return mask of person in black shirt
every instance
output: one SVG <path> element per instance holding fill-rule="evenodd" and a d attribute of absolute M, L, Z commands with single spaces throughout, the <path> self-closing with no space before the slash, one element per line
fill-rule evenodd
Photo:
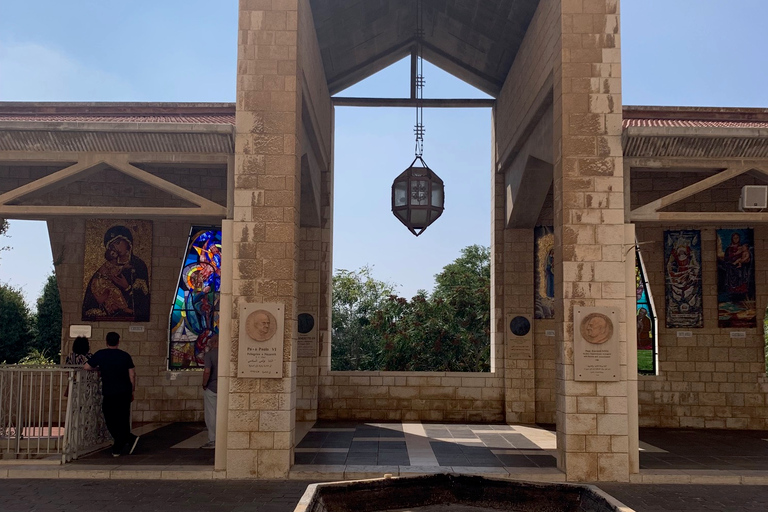
<path fill-rule="evenodd" d="M 131 357 L 128 353 L 118 348 L 120 337 L 117 332 L 109 332 L 106 336 L 107 348 L 97 351 L 83 367 L 87 370 L 99 370 L 101 374 L 103 400 L 102 409 L 107 427 L 114 441 L 112 452 L 113 457 L 119 457 L 126 444 L 130 446 L 129 455 L 135 450 L 139 437 L 131 433 L 130 416 L 131 404 L 135 387 L 135 367 Z"/>

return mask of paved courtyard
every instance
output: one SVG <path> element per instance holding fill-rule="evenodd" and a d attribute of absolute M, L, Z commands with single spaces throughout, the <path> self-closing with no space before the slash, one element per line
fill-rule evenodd
<path fill-rule="evenodd" d="M 49 480 L 25 479 L 21 480 L 0 480 L 1 510 L 5 512 L 105 512 L 292 512 L 309 483 L 296 481 L 203 481 L 175 480 L 171 481 L 141 480 L 120 481 L 112 480 Z M 768 486 L 601 484 L 601 488 L 638 512 L 677 512 L 700 511 L 740 512 L 765 512 L 768 508 Z"/>
<path fill-rule="evenodd" d="M 66 465 L 16 464 L 6 460 L 0 466 L 0 511 L 106 511 L 115 512 L 158 511 L 269 512 L 292 511 L 310 482 L 376 477 L 388 472 L 402 476 L 443 472 L 476 474 L 525 480 L 563 481 L 563 475 L 555 466 L 555 435 L 551 428 L 511 425 L 465 425 L 459 424 L 321 422 L 306 431 L 296 449 L 295 464 L 287 481 L 249 481 L 219 480 L 213 469 L 214 451 L 199 449 L 208 439 L 201 423 L 149 424 L 135 430 L 143 435 L 135 454 L 114 459 L 107 449 Z M 672 429 L 641 429 L 641 474 L 633 476 L 633 483 L 601 483 L 599 487 L 639 512 L 727 511 L 768 512 L 768 433 L 761 431 L 732 431 Z"/>

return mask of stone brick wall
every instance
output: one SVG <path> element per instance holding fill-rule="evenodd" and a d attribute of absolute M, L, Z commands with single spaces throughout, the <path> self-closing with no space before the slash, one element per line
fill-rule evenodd
<path fill-rule="evenodd" d="M 319 323 L 321 279 L 321 228 L 301 228 L 301 236 L 299 258 L 299 311 L 312 311 L 315 317 L 315 321 Z M 319 347 L 315 346 L 315 356 L 304 355 L 299 347 L 297 358 L 297 382 L 296 417 L 297 421 L 313 421 L 317 420 L 318 396 L 318 371 Z M 320 324 L 316 328 L 319 336 Z"/>
<path fill-rule="evenodd" d="M 320 403 L 319 418 L 328 420 L 345 419 L 386 421 L 503 422 L 503 379 L 497 374 L 460 373 L 452 372 L 335 372 L 320 375 Z"/>
<path fill-rule="evenodd" d="M 493 156 L 494 176 L 492 202 L 492 295 L 491 299 L 492 339 L 494 353 L 493 368 L 505 375 L 505 420 L 529 423 L 536 421 L 536 403 L 535 360 L 508 356 L 503 349 L 507 317 L 512 314 L 533 315 L 533 267 L 532 232 L 528 230 L 507 230 L 505 203 L 506 193 L 503 164 L 525 142 L 526 132 L 535 121 L 540 109 L 551 102 L 551 84 L 548 85 L 556 58 L 560 13 L 559 0 L 541 0 L 497 100 L 493 117 Z"/>
<path fill-rule="evenodd" d="M 542 98 L 542 94 L 549 94 L 544 88 L 553 72 L 554 63 L 559 59 L 558 43 L 560 32 L 560 0 L 541 0 L 529 27 L 498 98 L 494 114 L 494 128 L 495 146 L 497 158 L 503 157 L 509 146 L 528 126 L 540 105 L 538 101 Z"/>
<path fill-rule="evenodd" d="M 555 256 L 555 303 L 558 326 L 556 331 L 557 425 L 558 467 L 565 471 L 569 480 L 584 481 L 599 480 L 626 481 L 629 477 L 629 426 L 627 372 L 626 359 L 620 361 L 619 380 L 614 382 L 576 381 L 574 373 L 574 335 L 573 308 L 578 306 L 615 308 L 619 313 L 617 340 L 619 353 L 626 353 L 626 266 L 623 256 L 625 240 L 623 178 L 620 27 L 618 0 L 561 0 L 560 57 L 554 68 L 554 131 L 555 145 L 554 180 Z"/>
<path fill-rule="evenodd" d="M 121 348 L 131 354 L 136 366 L 137 384 L 133 413 L 133 422 L 168 421 L 202 421 L 202 404 L 201 371 L 175 372 L 175 378 L 167 371 L 168 319 L 192 223 L 183 221 L 154 221 L 151 269 L 151 321 L 144 323 L 108 322 L 84 322 L 80 319 L 83 296 L 83 266 L 85 243 L 85 219 L 60 217 L 47 223 L 63 310 L 62 359 L 71 351 L 72 340 L 68 335 L 70 324 L 92 324 L 91 352 L 105 347 L 105 334 L 111 330 L 121 334 Z M 120 204 L 142 206 L 158 202 L 167 206 L 163 198 L 165 194 L 114 170 L 108 169 L 49 193 L 58 198 L 59 204 L 79 205 L 86 204 Z M 206 198 L 221 202 L 226 196 L 225 168 L 212 169 L 144 166 L 146 170 L 169 181 L 179 184 Z M 24 174 L 14 167 L 11 174 L 38 178 L 51 173 L 58 168 L 29 168 Z M 146 329 L 140 333 L 129 332 L 129 325 L 141 325 Z"/>
<path fill-rule="evenodd" d="M 332 108 L 311 10 L 305 0 L 298 14 L 298 45 L 299 75 L 302 85 L 302 115 L 301 120 L 302 136 L 311 139 L 303 141 L 302 147 L 314 153 L 312 160 L 318 164 L 320 176 L 320 227 L 302 227 L 299 251 L 299 309 L 314 311 L 318 335 L 317 355 L 313 357 L 297 357 L 297 388 L 296 415 L 297 421 L 313 421 L 317 420 L 320 355 L 319 344 L 329 333 L 331 260 L 331 163 L 333 132 L 333 119 Z"/>
<path fill-rule="evenodd" d="M 768 382 L 765 375 L 764 339 L 762 323 L 768 299 L 768 261 L 765 256 L 768 245 L 768 228 L 762 225 L 747 226 L 730 224 L 703 226 L 692 224 L 638 225 L 637 235 L 655 304 L 658 321 L 659 373 L 654 376 L 640 376 L 638 380 L 640 426 L 658 427 L 768 429 Z M 757 301 L 757 328 L 747 329 L 742 328 L 726 329 L 717 327 L 717 288 L 716 229 L 721 228 L 739 228 L 750 227 L 754 228 Z M 704 328 L 666 328 L 663 233 L 666 229 L 697 229 L 701 230 Z M 670 172 L 633 170 L 631 188 L 632 208 L 637 207 L 696 182 L 711 174 L 703 172 Z M 669 207 L 669 211 L 736 211 L 742 185 L 763 184 L 750 176 L 742 175 Z M 746 331 L 746 339 L 730 339 L 730 331 Z M 676 333 L 680 330 L 692 331 L 691 338 L 677 338 Z"/>

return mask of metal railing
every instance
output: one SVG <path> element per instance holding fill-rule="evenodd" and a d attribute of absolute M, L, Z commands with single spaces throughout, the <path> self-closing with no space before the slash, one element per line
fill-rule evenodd
<path fill-rule="evenodd" d="M 101 389 L 99 375 L 76 367 L 38 367 L 22 365 L 2 365 L 0 369 L 0 455 L 5 459 L 36 459 L 60 456 L 63 463 L 106 445 L 110 440 L 101 412 Z"/>

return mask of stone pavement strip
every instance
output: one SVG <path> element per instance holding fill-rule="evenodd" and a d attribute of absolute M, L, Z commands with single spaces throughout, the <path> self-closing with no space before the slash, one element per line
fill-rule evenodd
<path fill-rule="evenodd" d="M 292 512 L 310 482 L 288 481 L 246 481 L 134 480 L 77 480 L 8 479 L 0 481 L 0 511 L 5 512 L 208 512 Z"/>
<path fill-rule="evenodd" d="M 310 481 L 247 481 L 133 480 L 0 479 L 0 511 L 5 512 L 216 512 L 292 512 Z M 738 512 L 768 512 L 768 486 L 748 485 L 666 485 L 609 483 L 598 486 L 638 512 L 677 512 L 700 511 Z"/>
<path fill-rule="evenodd" d="M 686 484 L 679 485 L 661 484 L 643 484 L 601 483 L 596 485 L 600 488 L 637 512 L 687 512 L 691 511 L 746 512 L 768 512 L 768 486 L 762 485 L 708 485 Z"/>

